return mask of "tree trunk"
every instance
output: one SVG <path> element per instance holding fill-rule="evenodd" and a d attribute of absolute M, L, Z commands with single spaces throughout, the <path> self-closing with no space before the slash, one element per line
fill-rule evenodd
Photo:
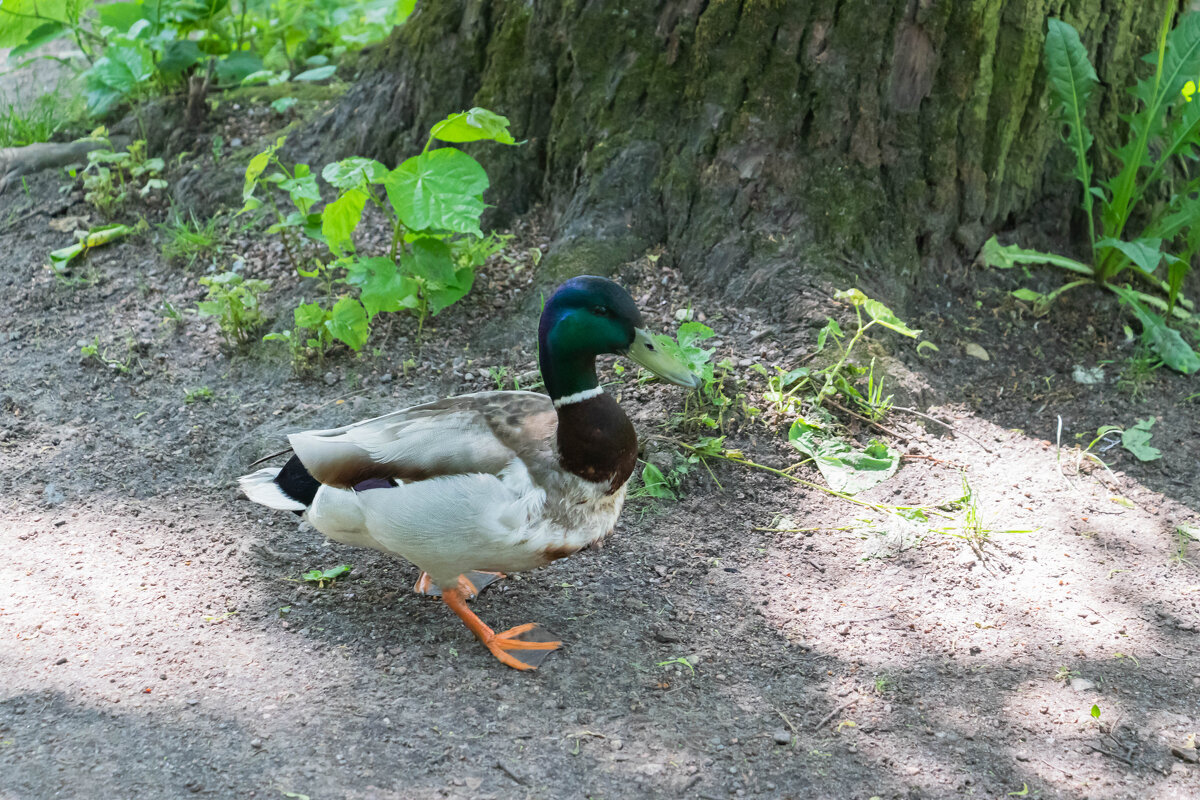
<path fill-rule="evenodd" d="M 1172 0 L 812 0 L 677 0 L 670 2 L 440 0 L 425 3 L 370 61 L 360 81 L 314 131 L 329 155 L 363 154 L 394 163 L 418 150 L 430 125 L 448 113 L 479 104 L 508 116 L 523 147 L 477 150 L 493 181 L 488 199 L 504 213 L 520 213 L 541 201 L 552 211 L 557 241 L 550 262 L 558 274 L 608 271 L 660 242 L 691 279 L 724 290 L 727 298 L 786 301 L 791 288 L 841 272 L 895 297 L 948 259 L 974 253 L 988 233 L 1047 195 L 1076 199 L 1048 97 L 1042 53 L 1047 17 L 1061 16 L 1079 28 L 1105 87 L 1089 119 L 1103 153 L 1118 131 L 1118 112 L 1130 111 L 1126 89 Z"/>

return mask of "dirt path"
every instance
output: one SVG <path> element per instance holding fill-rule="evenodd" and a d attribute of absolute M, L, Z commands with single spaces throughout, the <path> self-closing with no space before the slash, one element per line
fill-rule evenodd
<path fill-rule="evenodd" d="M 907 363 L 890 362 L 907 401 L 951 419 L 966 439 L 898 414 L 889 421 L 914 457 L 866 498 L 901 505 L 961 497 L 964 466 L 985 527 L 979 555 L 963 537 L 962 512 L 934 526 L 884 517 L 761 472 L 716 463 L 690 472 L 681 502 L 632 501 L 609 546 L 500 583 L 475 603 L 493 626 L 539 620 L 565 639 L 565 647 L 532 676 L 501 669 L 442 605 L 410 594 L 415 569 L 377 554 L 329 544 L 304 524 L 241 500 L 231 481 L 291 429 L 331 426 L 438 395 L 492 387 L 487 365 L 522 373 L 535 365 L 532 330 L 517 349 L 492 337 L 465 338 L 536 295 L 532 265 L 516 275 L 502 260 L 488 265 L 468 300 L 444 314 L 416 369 L 404 373 L 412 325 L 399 320 L 376 356 L 334 361 L 325 380 L 294 380 L 281 353 L 261 344 L 246 356 L 223 353 L 214 327 L 186 314 L 183 323 L 163 323 L 162 302 L 191 309 L 202 293 L 193 275 L 162 261 L 151 235 L 96 252 L 73 286 L 57 283 L 41 265 L 64 238 L 36 214 L 0 234 L 0 536 L 6 556 L 0 568 L 0 795 L 20 800 L 56 797 L 562 798 L 695 797 L 884 798 L 951 797 L 1176 798 L 1200 796 L 1193 736 L 1200 731 L 1196 641 L 1200 572 L 1177 548 L 1176 525 L 1197 522 L 1197 413 L 1194 382 L 1158 374 L 1136 402 L 1112 386 L 1086 387 L 1071 381 L 1072 365 L 1104 357 L 1080 338 L 1093 297 L 1034 327 L 999 286 L 976 295 L 955 286 L 930 295 L 927 335 L 941 350 L 929 361 L 890 341 Z M 720 308 L 647 261 L 629 266 L 620 277 L 660 326 L 689 301 L 704 312 L 721 339 L 718 355 L 787 365 L 809 350 L 816 319 L 761 320 L 752 309 Z M 1144 467 L 1117 448 L 1103 456 L 1127 474 L 1077 468 L 1076 444 L 1109 421 L 1127 425 L 1153 414 L 1163 460 Z M 644 438 L 657 433 L 682 401 L 677 389 L 636 385 L 631 372 L 613 380 Z M 245 246 L 247 273 L 276 280 L 270 310 L 282 315 L 303 289 L 266 247 Z M 745 424 L 726 443 L 779 467 L 799 460 L 778 429 Z M 28 195 L 0 197 L 0 219 L 27 203 L 58 203 L 58 178 L 38 175 Z M 353 563 L 352 577 L 322 588 L 298 580 L 304 570 Z M 79 358 L 93 337 L 128 373 Z M 987 363 L 962 355 L 968 340 L 992 353 Z M 187 391 L 208 386 L 213 400 L 185 403 Z M 1109 341 L 1121 327 L 1114 317 L 1093 338 Z M 1053 445 L 1059 415 L 1066 425 L 1061 453 Z M 763 386 L 752 377 L 744 390 L 756 403 Z M 836 311 L 824 298 L 811 298 L 820 313 Z"/>

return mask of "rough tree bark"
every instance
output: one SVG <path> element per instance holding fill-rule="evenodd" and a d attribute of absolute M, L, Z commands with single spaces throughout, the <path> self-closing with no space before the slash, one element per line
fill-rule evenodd
<path fill-rule="evenodd" d="M 1042 51 L 1047 17 L 1061 16 L 1079 27 L 1105 86 L 1090 120 L 1102 145 L 1118 126 L 1118 112 L 1129 111 L 1126 89 L 1171 0 L 678 0 L 636 3 L 607 0 L 430 0 L 377 52 L 339 108 L 311 131 L 329 155 L 364 154 L 392 162 L 411 154 L 433 122 L 456 110 L 480 104 L 509 116 L 524 147 L 478 151 L 494 182 L 488 199 L 504 212 L 521 212 L 542 201 L 553 214 L 557 241 L 552 262 L 557 273 L 604 272 L 660 242 L 693 280 L 724 289 L 728 298 L 786 298 L 791 288 L 838 267 L 896 295 L 948 259 L 974 252 L 986 235 L 1048 194 L 1071 194 L 1067 169 L 1050 155 L 1058 135 L 1047 98 Z"/>

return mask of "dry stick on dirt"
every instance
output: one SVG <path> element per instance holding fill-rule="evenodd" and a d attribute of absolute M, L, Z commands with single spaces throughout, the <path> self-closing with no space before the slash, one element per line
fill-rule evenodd
<path fill-rule="evenodd" d="M 827 723 L 842 711 L 858 702 L 862 698 L 856 695 L 835 708 L 824 717 L 813 727 L 813 731 L 818 731 Z"/>
<path fill-rule="evenodd" d="M 892 406 L 892 410 L 899 411 L 912 414 L 944 426 L 957 436 L 961 436 L 974 442 L 978 445 L 986 452 L 990 454 L 994 452 L 978 439 L 960 430 L 951 424 L 937 418 L 911 408 Z"/>
<path fill-rule="evenodd" d="M 831 398 L 828 397 L 823 401 L 846 413 L 866 423 L 891 436 L 907 441 L 911 441 L 912 437 L 906 435 L 878 423 L 842 405 Z"/>

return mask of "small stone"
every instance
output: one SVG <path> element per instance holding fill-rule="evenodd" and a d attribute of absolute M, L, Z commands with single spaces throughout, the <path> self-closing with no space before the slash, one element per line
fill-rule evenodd
<path fill-rule="evenodd" d="M 263 747 L 263 743 L 261 739 L 255 738 L 250 741 L 250 746 L 254 749 L 260 749 Z"/>
<path fill-rule="evenodd" d="M 989 361 L 990 357 L 986 350 L 978 344 L 972 343 L 968 343 L 964 348 L 966 355 L 984 361 Z"/>
<path fill-rule="evenodd" d="M 1070 682 L 1071 688 L 1076 692 L 1084 692 L 1095 688 L 1095 684 L 1088 680 L 1081 678 L 1073 678 Z"/>
<path fill-rule="evenodd" d="M 66 496 L 55 483 L 47 483 L 43 490 L 43 502 L 49 506 L 56 506 L 60 505 L 66 501 Z"/>
<path fill-rule="evenodd" d="M 780 745 L 787 745 L 791 743 L 791 736 L 790 732 L 784 729 L 778 729 L 773 733 L 772 737 L 775 744 Z"/>
<path fill-rule="evenodd" d="M 67 657 L 63 656 L 65 657 L 61 657 L 54 663 L 57 665 L 61 665 L 67 663 L 68 661 Z"/>
<path fill-rule="evenodd" d="M 849 624 L 846 624 L 837 629 L 837 633 L 842 636 L 847 636 L 851 633 L 851 628 Z"/>
<path fill-rule="evenodd" d="M 230 141 L 230 146 L 234 148 L 241 147 L 243 144 L 243 140 L 239 137 L 232 137 Z"/>
<path fill-rule="evenodd" d="M 332 371 L 328 371 L 324 376 L 324 381 L 326 385 L 331 386 L 335 385 L 338 381 L 338 376 Z"/>
<path fill-rule="evenodd" d="M 393 376 L 390 372 L 381 374 L 378 379 L 379 384 L 385 384 L 389 383 L 393 380 Z"/>

